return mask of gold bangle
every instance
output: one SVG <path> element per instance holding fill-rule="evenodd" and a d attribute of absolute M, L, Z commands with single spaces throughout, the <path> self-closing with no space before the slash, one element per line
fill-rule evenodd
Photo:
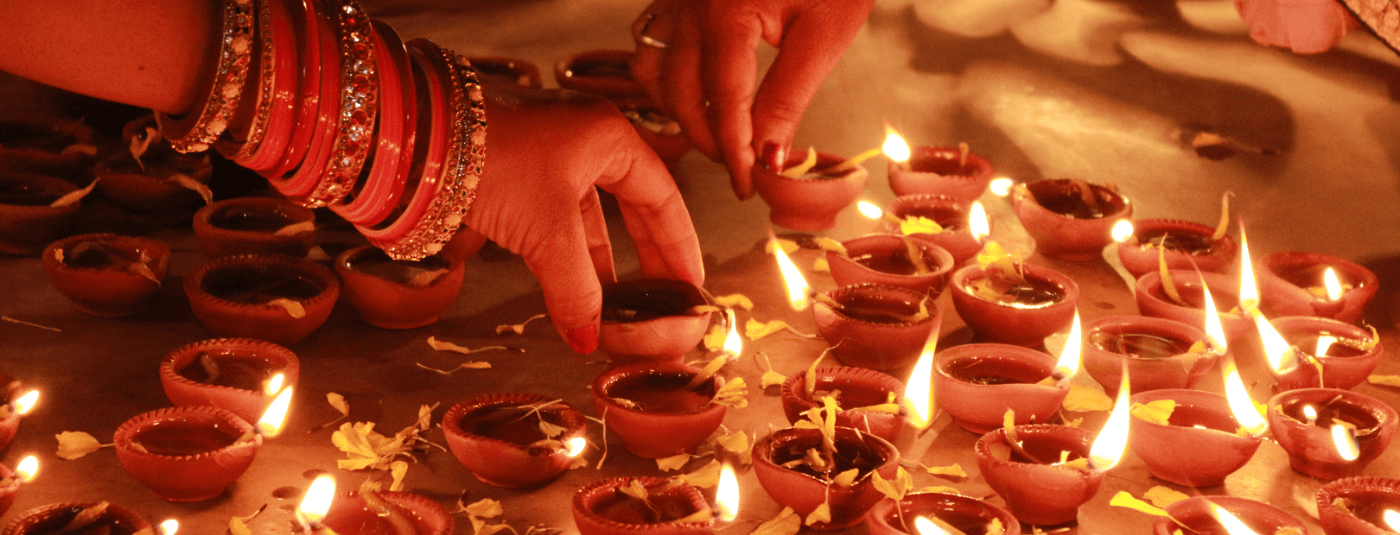
<path fill-rule="evenodd" d="M 156 112 L 157 123 L 163 135 L 177 151 L 188 153 L 206 150 L 226 129 L 238 104 L 247 75 L 253 39 L 254 6 L 252 0 L 224 0 L 219 64 L 210 84 L 209 95 L 200 111 L 177 119 L 163 113 Z"/>

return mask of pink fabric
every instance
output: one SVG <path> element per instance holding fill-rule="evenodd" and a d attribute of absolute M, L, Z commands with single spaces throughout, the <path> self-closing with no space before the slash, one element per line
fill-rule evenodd
<path fill-rule="evenodd" d="M 1242 18 L 1252 29 L 1251 38 L 1261 44 L 1291 48 L 1295 53 L 1308 54 L 1324 52 L 1336 44 L 1350 31 L 1359 27 L 1359 23 L 1337 0 L 1235 0 L 1236 7 Z"/>

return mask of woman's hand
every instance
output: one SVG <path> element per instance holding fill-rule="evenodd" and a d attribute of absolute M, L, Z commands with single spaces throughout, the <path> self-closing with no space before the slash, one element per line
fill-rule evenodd
<path fill-rule="evenodd" d="M 1236 7 L 1242 18 L 1251 28 L 1251 38 L 1260 44 L 1292 48 L 1293 53 L 1312 54 L 1324 52 L 1336 45 L 1348 32 L 1361 26 L 1351 14 L 1336 0 L 1235 0 Z"/>
<path fill-rule="evenodd" d="M 546 305 L 556 326 L 576 352 L 589 353 L 596 349 L 602 298 L 600 281 L 615 281 L 611 245 L 595 184 L 618 198 L 627 228 L 635 241 L 643 274 L 648 277 L 672 278 L 703 286 L 704 277 L 698 241 L 688 213 L 676 186 L 658 157 L 640 139 L 629 122 L 604 98 L 568 91 L 487 87 L 486 92 L 487 140 L 486 159 L 476 201 L 467 216 L 467 226 L 522 256 L 543 287 Z"/>
<path fill-rule="evenodd" d="M 819 86 L 847 48 L 873 7 L 873 0 L 655 0 L 635 22 L 633 29 L 638 45 L 633 74 L 664 112 L 677 120 L 700 153 L 727 166 L 735 192 L 742 199 L 753 195 L 750 173 L 757 153 L 769 167 L 783 160 L 798 123 Z M 754 89 L 757 73 L 756 49 L 761 39 L 781 49 L 755 96 Z"/>

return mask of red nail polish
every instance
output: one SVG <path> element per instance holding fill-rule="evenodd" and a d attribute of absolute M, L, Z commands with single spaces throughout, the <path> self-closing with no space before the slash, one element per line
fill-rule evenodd
<path fill-rule="evenodd" d="M 587 354 L 591 353 L 597 349 L 599 342 L 596 327 L 591 325 L 590 326 L 576 329 L 567 332 L 565 335 L 566 340 L 573 350 L 580 354 Z"/>
<path fill-rule="evenodd" d="M 782 171 L 786 158 L 786 149 L 771 140 L 765 143 L 762 152 L 761 161 L 765 168 L 772 171 Z"/>

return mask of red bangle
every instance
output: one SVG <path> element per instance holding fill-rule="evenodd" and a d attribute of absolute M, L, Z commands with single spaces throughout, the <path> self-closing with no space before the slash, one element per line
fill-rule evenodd
<path fill-rule="evenodd" d="M 337 43 L 340 54 L 340 77 L 337 122 L 328 133 L 334 136 L 330 142 L 327 164 L 319 173 L 312 190 L 300 199 L 294 199 L 306 206 L 315 208 L 338 202 L 353 188 L 367 157 L 373 140 L 378 106 L 379 83 L 373 46 L 370 42 L 373 33 L 369 18 L 355 0 L 328 0 L 328 14 L 334 13 L 337 18 Z"/>
<path fill-rule="evenodd" d="M 297 111 L 290 140 L 279 161 L 261 173 L 272 182 L 299 166 L 308 153 L 320 110 L 323 49 L 322 42 L 324 29 L 317 14 L 316 0 L 299 0 L 301 9 L 290 9 L 294 27 L 298 29 L 298 57 L 299 63 L 298 86 L 300 94 L 296 103 Z"/>
<path fill-rule="evenodd" d="M 399 203 L 413 161 L 413 145 L 417 124 L 417 98 L 413 75 L 406 48 L 397 33 L 385 23 L 373 20 L 373 41 L 378 61 L 379 86 L 381 93 L 379 101 L 378 142 L 372 155 L 372 161 L 360 189 L 352 193 L 351 200 L 344 204 L 333 204 L 329 207 L 348 221 L 362 227 L 371 227 L 383 221 Z"/>
<path fill-rule="evenodd" d="M 297 130 L 309 127 L 312 131 L 305 157 L 281 174 L 269 178 L 269 182 L 284 195 L 295 202 L 305 204 L 307 195 L 313 190 L 323 174 L 332 151 L 340 104 L 340 69 L 338 40 L 334 26 L 328 17 L 321 16 L 313 9 L 309 15 L 317 27 L 320 55 L 319 70 L 314 73 L 320 76 L 318 107 L 315 122 L 309 125 L 298 124 Z M 320 0 L 304 0 L 307 5 L 315 5 Z"/>
<path fill-rule="evenodd" d="M 253 41 L 254 6 L 252 0 L 225 0 L 222 5 L 223 12 L 219 63 L 209 83 L 208 96 L 199 110 L 177 119 L 160 112 L 155 114 L 158 125 L 163 135 L 178 152 L 197 152 L 205 150 L 223 133 L 238 105 L 246 78 Z"/>
<path fill-rule="evenodd" d="M 267 32 L 262 37 L 262 43 L 265 48 L 261 70 L 259 112 L 262 134 L 261 139 L 256 138 L 259 127 L 256 122 L 247 141 L 232 158 L 240 165 L 259 172 L 264 171 L 276 163 L 287 148 L 293 125 L 293 117 L 296 110 L 295 95 L 297 88 L 297 65 L 296 34 L 286 2 L 282 0 L 262 0 L 264 14 L 270 21 L 266 24 L 260 24 L 260 28 L 267 28 Z"/>

